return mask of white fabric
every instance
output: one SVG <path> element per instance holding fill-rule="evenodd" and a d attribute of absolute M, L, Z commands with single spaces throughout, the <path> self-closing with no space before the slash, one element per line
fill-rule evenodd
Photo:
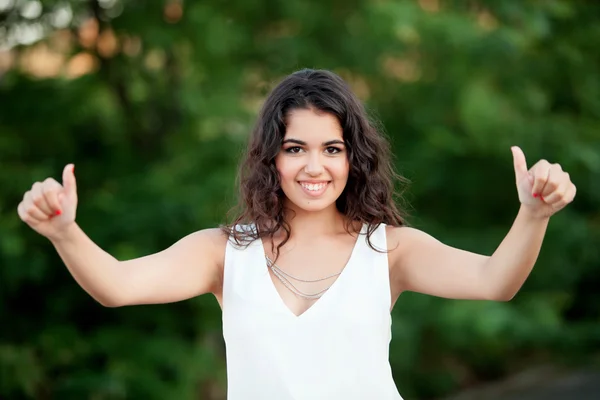
<path fill-rule="evenodd" d="M 240 248 L 229 242 L 226 249 L 223 294 L 223 332 L 226 345 L 228 384 L 228 400 L 402 400 L 393 380 L 388 358 L 391 335 L 390 305 L 391 301 L 387 254 L 377 252 L 368 246 L 365 235 L 360 235 L 344 270 L 327 292 L 300 316 L 294 315 L 284 303 L 273 283 L 266 264 L 262 241 L 256 240 L 246 248 Z M 376 248 L 386 250 L 385 225 L 381 224 L 371 237 L 371 241 Z M 367 233 L 365 224 L 361 233 Z"/>

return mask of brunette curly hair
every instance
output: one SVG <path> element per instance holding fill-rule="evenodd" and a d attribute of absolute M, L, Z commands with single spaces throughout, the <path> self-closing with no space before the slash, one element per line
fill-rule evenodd
<path fill-rule="evenodd" d="M 347 218 L 346 229 L 349 233 L 354 222 L 367 224 L 367 239 L 369 246 L 376 250 L 370 242 L 371 235 L 381 223 L 396 226 L 406 225 L 405 219 L 395 203 L 396 195 L 394 188 L 395 183 L 407 183 L 406 179 L 396 174 L 392 168 L 389 144 L 383 134 L 369 118 L 363 105 L 343 79 L 335 73 L 324 70 L 303 69 L 288 76 L 274 88 L 264 103 L 248 143 L 247 152 L 240 166 L 238 178 L 240 192 L 238 208 L 233 223 L 222 228 L 237 245 L 246 245 L 255 240 L 273 236 L 280 230 L 284 232 L 284 240 L 274 250 L 277 256 L 281 247 L 290 239 L 291 227 L 284 217 L 284 194 L 280 185 L 279 175 L 275 165 L 275 159 L 281 148 L 286 129 L 286 118 L 293 109 L 313 109 L 336 116 L 342 128 L 349 164 L 349 177 L 345 188 L 336 202 L 337 209 Z"/>

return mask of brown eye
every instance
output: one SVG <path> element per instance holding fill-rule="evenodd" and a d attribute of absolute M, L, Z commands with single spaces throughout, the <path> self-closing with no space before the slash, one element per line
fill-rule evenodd
<path fill-rule="evenodd" d="M 342 151 L 342 149 L 336 147 L 330 146 L 331 147 L 327 147 L 325 150 L 327 154 L 336 154 Z"/>
<path fill-rule="evenodd" d="M 299 153 L 302 149 L 300 147 L 296 146 L 294 147 L 290 147 L 284 150 L 284 151 L 288 153 L 295 154 Z"/>

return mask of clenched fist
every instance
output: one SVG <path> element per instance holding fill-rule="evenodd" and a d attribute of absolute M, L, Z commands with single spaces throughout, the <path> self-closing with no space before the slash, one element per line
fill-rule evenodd
<path fill-rule="evenodd" d="M 77 199 L 76 180 L 74 174 L 74 164 L 69 164 L 63 169 L 62 185 L 52 178 L 48 178 L 42 182 L 35 182 L 30 190 L 25 193 L 23 199 L 17 207 L 19 217 L 35 231 L 51 240 L 59 240 L 68 227 L 75 222 Z"/>

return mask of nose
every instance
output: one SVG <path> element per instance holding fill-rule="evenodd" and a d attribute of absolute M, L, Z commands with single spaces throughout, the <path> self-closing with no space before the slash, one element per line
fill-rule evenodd
<path fill-rule="evenodd" d="M 320 154 L 314 154 L 314 153 L 308 156 L 307 163 L 305 166 L 305 173 L 311 176 L 318 176 L 322 174 L 324 168 L 320 158 Z"/>

